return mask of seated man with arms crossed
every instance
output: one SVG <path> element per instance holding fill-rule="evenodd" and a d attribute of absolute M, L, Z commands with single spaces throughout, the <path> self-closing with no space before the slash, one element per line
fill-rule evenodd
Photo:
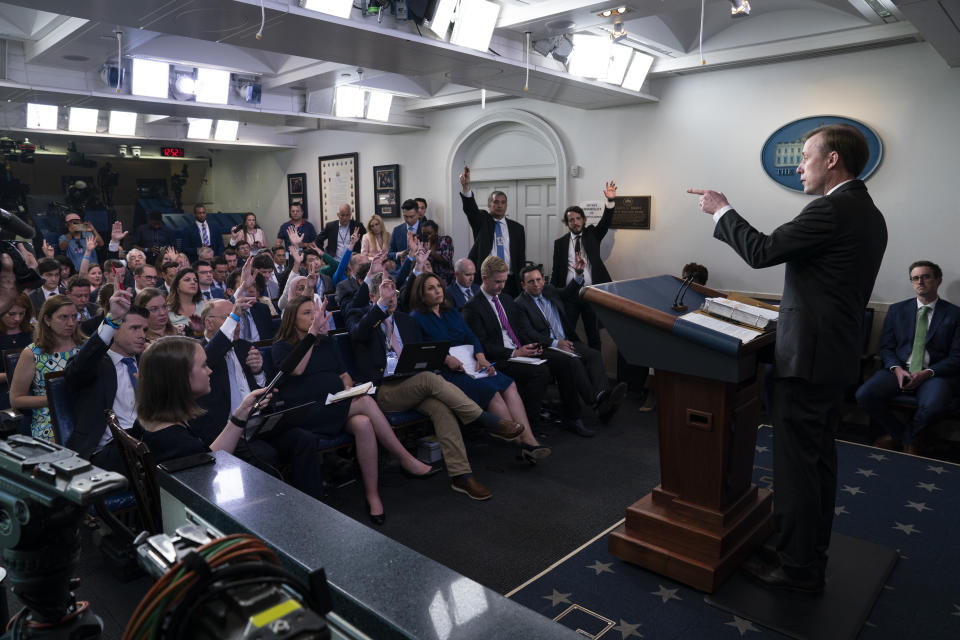
<path fill-rule="evenodd" d="M 357 382 L 373 381 L 378 387 L 377 403 L 384 412 L 404 411 L 414 409 L 429 416 L 434 426 L 451 481 L 451 488 L 476 500 L 485 500 L 491 497 L 491 492 L 473 477 L 457 420 L 465 424 L 477 423 L 492 436 L 509 441 L 517 439 L 524 431 L 524 426 L 511 420 L 502 419 L 482 409 L 457 387 L 433 372 L 424 372 L 394 381 L 383 382 L 383 376 L 393 370 L 405 344 L 412 344 L 419 340 L 417 325 L 406 313 L 397 311 L 397 293 L 395 284 L 376 259 L 371 268 L 378 270 L 362 284 L 355 297 L 358 302 L 363 295 L 371 301 L 365 306 L 353 306 L 347 319 L 357 363 Z"/>
<path fill-rule="evenodd" d="M 857 390 L 856 400 L 886 432 L 874 445 L 891 450 L 897 440 L 902 442 L 906 453 L 917 454 L 916 439 L 920 432 L 939 418 L 960 392 L 960 308 L 938 297 L 938 289 L 943 279 L 940 266 L 928 261 L 919 261 L 910 265 L 909 276 L 917 297 L 891 305 L 884 320 L 879 352 L 883 367 Z M 888 400 L 904 393 L 914 393 L 919 406 L 910 425 L 904 425 L 889 408 Z"/>

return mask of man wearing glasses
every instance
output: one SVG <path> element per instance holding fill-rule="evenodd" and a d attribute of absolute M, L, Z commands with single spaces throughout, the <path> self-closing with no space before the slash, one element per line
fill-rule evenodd
<path fill-rule="evenodd" d="M 948 408 L 960 390 L 960 308 L 938 297 L 938 289 L 942 281 L 942 269 L 933 262 L 922 260 L 910 264 L 909 275 L 916 297 L 892 305 L 886 314 L 879 349 L 882 368 L 857 390 L 856 399 L 875 423 L 881 425 L 886 433 L 876 440 L 875 446 L 891 450 L 901 442 L 906 453 L 917 454 L 917 437 L 922 430 L 937 420 Z M 889 408 L 888 401 L 902 393 L 915 396 L 918 408 L 909 424 L 904 424 Z"/>

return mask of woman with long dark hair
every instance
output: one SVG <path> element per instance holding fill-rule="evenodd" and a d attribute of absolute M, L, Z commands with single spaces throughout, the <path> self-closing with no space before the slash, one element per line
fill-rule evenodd
<path fill-rule="evenodd" d="M 482 408 L 499 417 L 520 423 L 525 427 L 521 440 L 521 456 L 531 464 L 550 455 L 550 449 L 540 444 L 533 434 L 523 403 L 513 379 L 495 370 L 486 358 L 478 339 L 445 297 L 445 286 L 439 276 L 428 272 L 417 277 L 413 284 L 410 299 L 411 316 L 416 320 L 422 339 L 429 342 L 448 341 L 453 345 L 472 345 L 478 371 L 488 371 L 487 377 L 474 378 L 464 372 L 463 364 L 452 355 L 448 355 L 440 372 L 442 376 L 457 386 Z"/>
<path fill-rule="evenodd" d="M 31 433 L 34 437 L 50 441 L 55 439 L 49 411 L 44 377 L 46 373 L 64 370 L 70 357 L 76 354 L 84 337 L 80 330 L 77 318 L 78 311 L 74 301 L 64 295 L 54 295 L 47 299 L 39 312 L 32 343 L 23 350 L 10 383 L 10 400 L 12 408 L 32 410 Z"/>
<path fill-rule="evenodd" d="M 256 254 L 267 247 L 264 232 L 257 222 L 256 214 L 249 212 L 244 215 L 242 224 L 235 227 L 231 232 L 230 246 L 235 246 L 242 241 L 247 242 L 251 250 L 251 256 Z"/>
<path fill-rule="evenodd" d="M 170 320 L 169 312 L 166 298 L 161 290 L 149 286 L 138 293 L 133 304 L 136 306 L 146 308 L 149 314 L 146 338 L 148 344 L 162 337 L 182 335 L 182 328 L 175 327 Z"/>
<path fill-rule="evenodd" d="M 184 335 L 196 338 L 202 337 L 203 329 L 201 318 L 204 302 L 199 286 L 197 272 L 190 267 L 179 271 L 173 279 L 167 298 L 167 304 L 170 322 L 175 326 L 184 326 Z"/>
<path fill-rule="evenodd" d="M 327 393 L 336 393 L 353 386 L 353 382 L 339 358 L 331 340 L 327 336 L 330 314 L 311 297 L 301 296 L 292 299 L 287 305 L 271 353 L 275 368 L 279 366 L 302 340 L 311 340 L 313 344 L 276 395 L 290 406 L 317 400 L 301 427 L 319 435 L 330 437 L 346 431 L 354 436 L 370 519 L 377 525 L 384 523 L 384 510 L 378 491 L 378 443 L 397 458 L 405 471 L 415 476 L 426 476 L 432 474 L 434 470 L 411 455 L 398 440 L 391 426 L 373 399 L 367 394 L 328 405 L 324 403 Z"/>

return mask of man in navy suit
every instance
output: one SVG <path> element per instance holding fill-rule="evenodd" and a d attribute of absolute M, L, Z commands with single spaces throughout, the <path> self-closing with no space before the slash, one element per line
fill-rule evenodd
<path fill-rule="evenodd" d="M 419 239 L 420 235 L 420 222 L 416 200 L 408 199 L 401 204 L 401 213 L 405 224 L 396 225 L 391 233 L 391 237 L 388 249 L 388 258 L 398 263 L 403 261 L 407 257 L 408 253 L 407 241 L 408 233 L 414 233 Z"/>
<path fill-rule="evenodd" d="M 492 191 L 488 198 L 488 211 L 480 210 L 477 205 L 470 184 L 470 169 L 466 166 L 460 177 L 462 206 L 474 235 L 474 243 L 467 256 L 477 265 L 481 265 L 487 256 L 495 256 L 506 262 L 508 269 L 508 279 L 504 290 L 511 296 L 517 296 L 520 291 L 517 275 L 526 263 L 525 229 L 522 224 L 506 218 L 507 208 L 507 195 L 500 191 Z"/>
<path fill-rule="evenodd" d="M 776 553 L 743 567 L 766 586 L 814 592 L 823 591 L 836 494 L 837 459 L 834 435 L 840 420 L 844 391 L 859 375 L 864 313 L 888 242 L 885 221 L 858 175 L 864 170 L 870 154 L 866 139 L 857 128 L 849 125 L 826 125 L 803 135 L 802 160 L 797 169 L 806 194 L 821 196 L 807 205 L 798 216 L 767 235 L 755 229 L 731 207 L 722 192 L 700 189 L 687 190 L 700 196 L 700 210 L 714 217 L 714 236 L 731 246 L 751 268 L 787 265 L 777 327 L 773 400 Z"/>
<path fill-rule="evenodd" d="M 886 432 L 875 444 L 883 448 L 893 448 L 896 441 L 902 441 L 906 453 L 917 454 L 917 435 L 945 412 L 960 391 L 960 308 L 938 297 L 938 289 L 943 279 L 940 266 L 928 261 L 918 261 L 910 265 L 909 276 L 917 297 L 894 304 L 889 308 L 884 321 L 879 350 L 883 368 L 859 388 L 856 394 L 857 401 Z M 893 413 L 887 404 L 890 399 L 903 393 L 914 394 L 919 406 L 910 424 L 905 426 Z"/>
<path fill-rule="evenodd" d="M 204 205 L 196 204 L 193 211 L 195 220 L 193 224 L 188 226 L 184 231 L 183 244 L 184 253 L 186 253 L 192 262 L 198 259 L 197 251 L 200 246 L 208 246 L 213 250 L 215 255 L 220 255 L 224 250 L 223 240 L 220 233 L 213 230 L 206 219 L 207 213 Z"/>
<path fill-rule="evenodd" d="M 136 406 L 135 393 L 138 368 L 137 361 L 145 346 L 145 334 L 148 324 L 149 314 L 145 308 L 131 307 L 132 291 L 118 289 L 110 299 L 108 315 L 68 364 L 65 370 L 65 380 L 73 401 L 75 428 L 68 438 L 66 446 L 99 467 L 118 472 L 125 471 L 119 451 L 110 444 L 112 439 L 104 418 L 104 410 L 113 409 L 122 428 L 130 429 L 136 419 Z"/>
<path fill-rule="evenodd" d="M 461 258 L 455 262 L 455 281 L 446 287 L 446 292 L 448 297 L 454 306 L 458 311 L 471 299 L 480 292 L 480 286 L 475 282 L 476 268 L 473 262 L 467 258 Z"/>

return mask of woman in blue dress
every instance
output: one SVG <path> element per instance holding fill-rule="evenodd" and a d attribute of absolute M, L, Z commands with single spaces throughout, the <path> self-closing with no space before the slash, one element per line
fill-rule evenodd
<path fill-rule="evenodd" d="M 416 320 L 422 341 L 450 341 L 452 346 L 472 345 L 478 371 L 486 371 L 487 377 L 474 378 L 464 372 L 463 363 L 452 355 L 448 355 L 440 372 L 443 377 L 460 388 L 481 407 L 501 418 L 515 421 L 526 427 L 521 437 L 521 455 L 523 459 L 533 464 L 550 454 L 550 449 L 540 444 L 533 434 L 523 403 L 513 379 L 497 371 L 486 359 L 478 339 L 458 313 L 445 298 L 445 287 L 440 277 L 432 273 L 424 272 L 414 281 L 410 299 L 411 316 Z"/>

